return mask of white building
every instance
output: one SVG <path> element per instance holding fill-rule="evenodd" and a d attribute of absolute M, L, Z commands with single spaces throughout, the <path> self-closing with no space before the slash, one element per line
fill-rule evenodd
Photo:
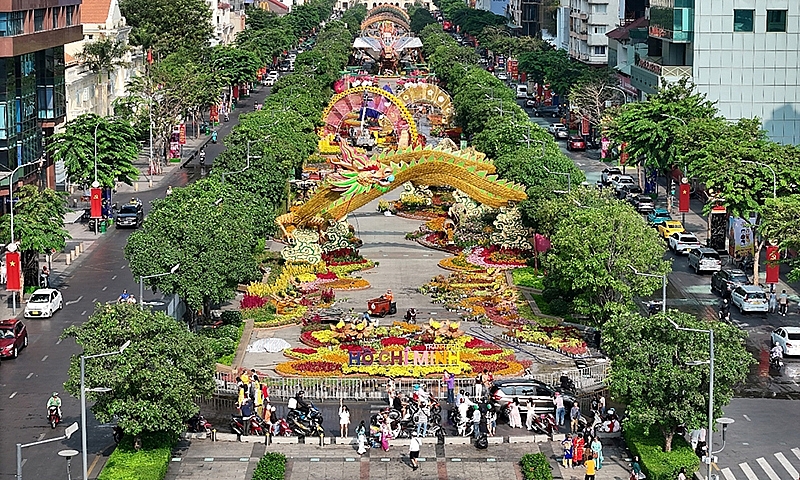
<path fill-rule="evenodd" d="M 788 144 L 800 144 L 800 21 L 800 3 L 794 0 L 726 0 L 704 1 L 680 0 L 651 0 L 649 33 L 651 47 L 646 58 L 641 58 L 631 69 L 631 83 L 645 95 L 654 93 L 657 87 L 686 76 L 695 83 L 699 92 L 706 94 L 709 100 L 716 102 L 721 114 L 729 120 L 760 117 L 772 140 Z"/>
<path fill-rule="evenodd" d="M 67 103 L 67 121 L 86 113 L 93 113 L 104 116 L 113 114 L 113 100 L 126 96 L 126 84 L 142 64 L 142 56 L 140 52 L 129 52 L 121 59 L 129 65 L 125 67 L 117 67 L 109 72 L 96 73 L 91 71 L 77 60 L 77 56 L 82 51 L 85 44 L 104 39 L 114 39 L 127 44 L 131 28 L 126 23 L 120 12 L 118 0 L 83 0 L 81 8 L 81 19 L 83 26 L 83 40 L 65 45 L 65 76 Z"/>
<path fill-rule="evenodd" d="M 605 34 L 620 25 L 620 0 L 562 0 L 562 5 L 567 2 L 570 10 L 569 19 L 569 54 L 574 58 L 591 65 L 605 65 L 608 61 L 608 39 Z"/>

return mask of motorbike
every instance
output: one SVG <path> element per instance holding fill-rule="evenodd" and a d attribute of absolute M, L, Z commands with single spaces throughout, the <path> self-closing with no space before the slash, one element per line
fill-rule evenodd
<path fill-rule="evenodd" d="M 292 436 L 294 433 L 285 419 L 281 418 L 274 423 L 272 429 L 272 436 Z"/>
<path fill-rule="evenodd" d="M 269 430 L 269 426 L 262 418 L 257 415 L 252 415 L 248 417 L 244 417 L 240 415 L 231 415 L 230 427 L 233 432 L 238 435 L 249 435 L 264 436 Z"/>
<path fill-rule="evenodd" d="M 725 307 L 721 307 L 718 311 L 718 319 L 719 321 L 730 322 L 730 309 Z"/>
<path fill-rule="evenodd" d="M 211 433 L 212 425 L 205 418 L 201 413 L 196 414 L 188 420 L 188 428 L 190 432 L 195 433 Z"/>
<path fill-rule="evenodd" d="M 770 369 L 780 374 L 781 373 L 784 366 L 784 364 L 783 360 L 780 356 L 772 355 L 770 357 Z"/>
<path fill-rule="evenodd" d="M 533 425 L 533 429 L 547 435 L 551 435 L 554 431 L 558 431 L 557 430 L 555 419 L 552 414 L 541 414 L 534 417 L 532 425 Z"/>
<path fill-rule="evenodd" d="M 417 314 L 416 309 L 412 308 L 411 308 L 409 309 L 408 309 L 404 317 L 405 321 L 408 323 L 412 324 L 416 324 L 417 318 Z"/>
<path fill-rule="evenodd" d="M 57 425 L 61 422 L 61 418 L 58 413 L 58 407 L 54 406 L 50 406 L 48 409 L 48 423 L 50 424 L 52 429 L 55 429 Z"/>
<path fill-rule="evenodd" d="M 218 132 L 214 131 L 211 136 L 211 142 L 215 144 L 217 143 L 217 133 Z"/>
<path fill-rule="evenodd" d="M 573 380 L 566 375 L 562 375 L 559 380 L 561 390 L 567 392 L 575 392 L 575 384 Z"/>
<path fill-rule="evenodd" d="M 305 413 L 297 409 L 288 411 L 287 420 L 290 427 L 297 435 L 302 437 L 312 435 L 324 436 L 324 430 L 322 426 L 323 420 L 320 410 L 311 403 L 309 403 L 308 412 Z"/>

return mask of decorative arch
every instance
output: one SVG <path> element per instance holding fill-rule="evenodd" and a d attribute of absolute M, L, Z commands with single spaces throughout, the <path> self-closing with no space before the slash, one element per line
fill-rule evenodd
<path fill-rule="evenodd" d="M 444 90 L 435 84 L 419 83 L 407 84 L 406 88 L 396 96 L 404 102 L 407 107 L 416 104 L 426 104 L 431 105 L 439 109 L 442 113 L 442 119 L 444 124 L 449 124 L 454 114 L 454 109 L 450 95 Z"/>
<path fill-rule="evenodd" d="M 360 28 L 362 32 L 364 31 L 372 25 L 380 22 L 387 21 L 391 22 L 402 28 L 407 32 L 411 31 L 409 23 L 405 20 L 396 16 L 394 13 L 382 13 L 380 14 L 366 18 L 361 24 Z"/>
<path fill-rule="evenodd" d="M 406 107 L 405 103 L 389 92 L 378 87 L 372 86 L 358 86 L 346 90 L 332 97 L 331 101 L 322 113 L 322 119 L 325 125 L 321 131 L 321 136 L 338 133 L 347 114 L 360 110 L 363 106 L 363 98 L 365 91 L 381 97 L 381 101 L 371 107 L 384 115 L 392 125 L 396 133 L 408 131 L 410 144 L 416 144 L 418 137 L 418 130 L 412 114 Z"/>
<path fill-rule="evenodd" d="M 366 18 L 368 18 L 379 13 L 391 13 L 400 18 L 404 19 L 405 21 L 410 23 L 410 18 L 406 11 L 397 6 L 390 4 L 381 4 L 374 7 L 367 13 Z"/>

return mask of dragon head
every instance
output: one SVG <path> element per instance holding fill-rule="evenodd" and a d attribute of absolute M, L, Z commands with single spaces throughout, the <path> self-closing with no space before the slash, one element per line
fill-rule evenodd
<path fill-rule="evenodd" d="M 374 185 L 385 187 L 389 186 L 394 180 L 392 167 L 371 159 L 365 154 L 359 152 L 345 142 L 340 142 L 341 160 L 332 160 L 332 164 L 341 168 L 327 176 L 326 180 L 332 190 L 346 192 L 346 194 L 353 194 L 367 191 Z"/>

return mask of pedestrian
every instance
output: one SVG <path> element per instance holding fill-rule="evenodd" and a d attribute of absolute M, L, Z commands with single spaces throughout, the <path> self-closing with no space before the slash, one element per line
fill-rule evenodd
<path fill-rule="evenodd" d="M 395 395 L 395 382 L 393 378 L 389 377 L 388 381 L 387 382 L 386 389 L 388 397 L 388 400 L 389 406 L 393 406 L 393 402 Z"/>
<path fill-rule="evenodd" d="M 595 480 L 596 468 L 595 461 L 592 454 L 590 453 L 585 461 L 584 465 L 586 469 L 585 480 Z"/>
<path fill-rule="evenodd" d="M 5 261 L 1 261 L 3 262 L 0 262 L 0 283 L 4 283 L 3 284 L 7 283 L 7 269 Z"/>
<path fill-rule="evenodd" d="M 350 417 L 350 412 L 348 407 L 342 403 L 344 400 L 340 399 L 339 417 L 340 429 L 340 437 L 345 438 L 349 437 L 348 433 L 349 425 L 351 420 Z"/>
<path fill-rule="evenodd" d="M 392 408 L 404 414 L 404 408 L 402 398 L 402 392 L 398 391 L 395 394 L 394 398 L 392 401 Z"/>
<path fill-rule="evenodd" d="M 590 445 L 592 451 L 594 456 L 595 464 L 596 469 L 598 470 L 602 468 L 602 463 L 604 459 L 602 443 L 598 437 L 594 437 Z"/>
<path fill-rule="evenodd" d="M 786 316 L 786 314 L 788 310 L 788 303 L 789 301 L 788 296 L 785 289 L 784 289 L 780 295 L 778 299 L 780 311 L 781 316 Z"/>
<path fill-rule="evenodd" d="M 563 397 L 561 396 L 559 392 L 555 392 L 554 402 L 556 409 L 556 422 L 557 426 L 563 426 L 565 419 L 565 409 Z"/>
<path fill-rule="evenodd" d="M 572 439 L 570 434 L 567 434 L 566 438 L 562 441 L 563 457 L 562 463 L 565 468 L 572 468 Z"/>
<path fill-rule="evenodd" d="M 681 467 L 681 468 L 677 477 L 677 480 L 687 480 L 685 467 Z"/>
<path fill-rule="evenodd" d="M 367 432 L 364 420 L 362 420 L 357 428 L 356 432 L 358 444 L 358 448 L 357 452 L 360 456 L 367 452 L 366 437 Z"/>
<path fill-rule="evenodd" d="M 484 379 L 483 373 L 479 373 L 475 378 L 474 393 L 474 397 L 476 402 L 480 401 L 482 394 Z M 484 370 L 485 373 L 488 370 Z"/>
<path fill-rule="evenodd" d="M 381 446 L 384 451 L 388 451 L 390 447 L 391 429 L 390 422 L 388 415 L 384 420 L 381 425 L 381 429 L 380 438 Z"/>
<path fill-rule="evenodd" d="M 418 434 L 419 433 L 414 433 L 410 441 L 409 446 L 409 457 L 411 466 L 414 471 L 419 468 L 418 460 L 422 441 Z"/>
<path fill-rule="evenodd" d="M 598 396 L 599 396 L 598 402 L 601 416 L 605 414 L 606 406 L 606 400 L 603 394 L 599 392 Z"/>
<path fill-rule="evenodd" d="M 700 430 L 698 429 L 693 429 L 690 433 L 690 444 L 692 448 L 692 451 L 696 452 L 699 441 L 700 434 Z"/>
<path fill-rule="evenodd" d="M 166 196 L 170 196 L 172 193 L 172 186 L 170 185 L 169 184 L 166 190 Z"/>
<path fill-rule="evenodd" d="M 526 421 L 525 425 L 527 430 L 533 430 L 533 422 L 535 414 L 535 411 L 533 399 L 529 399 L 527 403 L 526 417 Z"/>
<path fill-rule="evenodd" d="M 476 441 L 480 436 L 481 431 L 480 424 L 482 416 L 478 405 L 474 405 L 473 408 L 472 418 L 473 428 L 473 434 Z"/>
<path fill-rule="evenodd" d="M 570 411 L 571 427 L 571 432 L 575 434 L 578 430 L 579 425 L 579 421 L 581 417 L 580 409 L 577 403 L 574 403 Z"/>
<path fill-rule="evenodd" d="M 446 385 L 447 391 L 447 403 L 451 404 L 455 403 L 454 395 L 455 379 L 455 374 L 449 372 L 445 369 L 443 376 L 443 380 Z"/>
<path fill-rule="evenodd" d="M 704 456 L 707 449 L 706 446 L 706 441 L 707 431 L 703 426 L 699 430 L 699 434 L 698 445 L 695 451 L 698 456 L 702 458 Z"/>
<path fill-rule="evenodd" d="M 519 399 L 515 396 L 509 406 L 510 407 L 509 416 L 509 426 L 512 428 L 522 428 L 522 422 L 520 414 L 519 405 Z"/>
<path fill-rule="evenodd" d="M 253 400 L 255 408 L 256 413 L 261 415 L 263 418 L 264 412 L 263 408 L 264 404 L 263 400 L 262 391 L 259 378 L 256 374 L 253 374 L 251 382 L 251 393 Z"/>
<path fill-rule="evenodd" d="M 770 292 L 769 303 L 769 313 L 773 313 L 773 314 L 777 312 L 778 305 L 777 294 L 775 291 L 771 291 L 773 292 Z"/>
<path fill-rule="evenodd" d="M 639 456 L 634 456 L 633 461 L 631 465 L 631 480 L 640 480 L 646 478 L 642 471 L 641 467 L 639 463 Z"/>
<path fill-rule="evenodd" d="M 584 458 L 585 448 L 585 441 L 583 435 L 578 434 L 573 437 L 573 462 L 574 466 L 581 466 Z"/>
<path fill-rule="evenodd" d="M 426 402 L 421 402 L 420 407 L 417 413 L 418 415 L 416 434 L 425 437 L 427 434 L 428 423 L 430 415 L 430 410 Z M 422 430 L 422 432 L 419 431 Z"/>
<path fill-rule="evenodd" d="M 487 412 L 486 416 L 488 433 L 489 436 L 496 436 L 496 428 L 497 414 L 494 408 L 490 408 Z"/>

